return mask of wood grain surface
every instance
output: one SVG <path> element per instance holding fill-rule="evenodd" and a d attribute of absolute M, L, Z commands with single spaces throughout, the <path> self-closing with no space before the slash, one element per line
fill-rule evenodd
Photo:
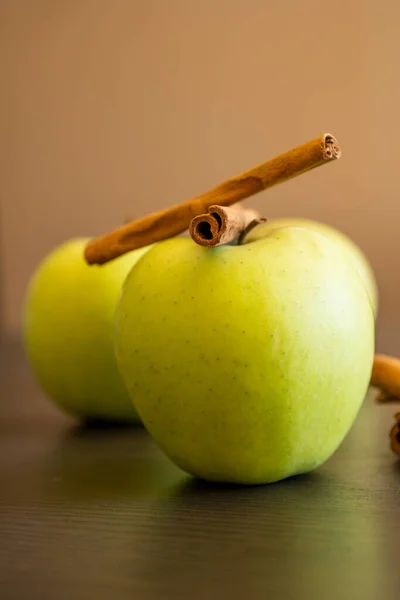
<path fill-rule="evenodd" d="M 226 487 L 196 482 L 174 467 L 159 451 L 142 428 L 82 428 L 56 410 L 37 388 L 27 367 L 19 343 L 4 343 L 1 350 L 0 441 L 0 598 L 5 600 L 24 599 L 58 600 L 71 599 L 223 599 L 388 600 L 400 597 L 400 463 L 389 451 L 387 433 L 392 422 L 393 406 L 376 406 L 369 395 L 349 436 L 335 455 L 317 472 L 265 487 Z"/>

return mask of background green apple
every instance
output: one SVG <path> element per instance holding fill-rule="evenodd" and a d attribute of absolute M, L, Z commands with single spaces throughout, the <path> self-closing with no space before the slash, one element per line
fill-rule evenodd
<path fill-rule="evenodd" d="M 123 256 L 101 267 L 89 267 L 84 260 L 84 248 L 88 239 L 79 238 L 71 240 L 55 249 L 41 262 L 31 280 L 25 302 L 24 327 L 24 339 L 28 357 L 33 370 L 44 391 L 60 407 L 79 418 L 125 421 L 137 421 L 138 417 L 118 372 L 113 345 L 114 311 L 123 282 L 133 265 L 149 248 L 144 248 Z"/>
<path fill-rule="evenodd" d="M 245 237 L 245 243 L 257 240 L 269 234 L 272 230 L 279 229 L 283 227 L 292 227 L 296 226 L 305 227 L 319 232 L 335 241 L 340 245 L 354 265 L 363 280 L 370 298 L 375 318 L 377 317 L 378 309 L 378 289 L 376 279 L 372 268 L 366 256 L 356 244 L 344 233 L 326 224 L 307 219 L 293 218 L 282 218 L 271 220 L 256 226 Z"/>
<path fill-rule="evenodd" d="M 272 482 L 317 468 L 335 451 L 349 430 L 363 401 L 370 379 L 374 350 L 374 321 L 372 308 L 362 281 L 337 244 L 327 237 L 309 229 L 289 227 L 273 231 L 258 241 L 239 246 L 223 246 L 213 249 L 199 247 L 189 239 L 173 239 L 160 243 L 144 256 L 126 279 L 116 312 L 116 350 L 121 373 L 143 422 L 155 440 L 171 459 L 186 471 L 204 479 L 248 484 Z"/>

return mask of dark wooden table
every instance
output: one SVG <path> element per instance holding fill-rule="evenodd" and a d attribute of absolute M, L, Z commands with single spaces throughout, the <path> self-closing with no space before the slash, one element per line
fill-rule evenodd
<path fill-rule="evenodd" d="M 387 437 L 395 407 L 376 407 L 368 396 L 353 429 L 337 453 L 317 472 L 269 486 L 228 488 L 196 482 L 174 467 L 155 446 L 143 429 L 84 429 L 58 412 L 39 391 L 28 370 L 19 343 L 3 343 L 1 350 L 0 447 L 0 599 L 39 599 L 43 600 L 84 599 L 232 599 L 381 600 L 400 598 L 400 464 L 390 452 Z M 395 352 L 394 340 L 388 350 Z"/>

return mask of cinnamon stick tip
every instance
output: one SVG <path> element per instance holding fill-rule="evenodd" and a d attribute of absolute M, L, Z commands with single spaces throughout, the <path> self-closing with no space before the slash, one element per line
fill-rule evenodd
<path fill-rule="evenodd" d="M 395 423 L 392 428 L 390 432 L 390 440 L 391 450 L 395 453 L 400 456 L 400 413 L 396 413 L 394 416 Z"/>
<path fill-rule="evenodd" d="M 323 153 L 325 160 L 332 160 L 339 159 L 341 155 L 341 148 L 338 141 L 333 135 L 329 133 L 325 133 L 322 137 L 322 141 Z"/>
<path fill-rule="evenodd" d="M 84 248 L 84 260 L 85 260 L 87 264 L 91 265 L 94 264 L 94 258 L 92 252 L 91 246 L 91 242 L 88 242 Z"/>
<path fill-rule="evenodd" d="M 218 235 L 221 225 L 220 216 L 216 211 L 212 214 L 204 214 L 194 217 L 191 221 L 189 227 L 189 234 L 195 242 L 201 245 L 213 246 L 218 244 L 219 240 Z M 214 206 L 209 208 L 215 208 Z"/>
<path fill-rule="evenodd" d="M 86 263 L 91 266 L 94 265 L 100 265 L 105 263 L 108 259 L 102 255 L 99 251 L 96 244 L 95 245 L 95 240 L 88 242 L 85 247 L 83 255 Z"/>

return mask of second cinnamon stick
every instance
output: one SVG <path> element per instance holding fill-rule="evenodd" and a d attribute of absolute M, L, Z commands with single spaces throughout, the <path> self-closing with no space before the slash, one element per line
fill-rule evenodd
<path fill-rule="evenodd" d="M 376 354 L 374 357 L 373 367 L 371 377 L 371 385 L 379 389 L 380 393 L 378 400 L 382 402 L 390 400 L 400 401 L 400 359 L 383 354 Z"/>
<path fill-rule="evenodd" d="M 392 451 L 400 457 L 400 412 L 394 415 L 395 424 L 392 427 L 390 431 L 390 446 Z"/>
<path fill-rule="evenodd" d="M 193 240 L 199 245 L 206 247 L 213 247 L 225 244 L 231 244 L 239 241 L 244 232 L 252 225 L 262 221 L 258 212 L 252 209 L 246 209 L 239 206 L 227 207 L 212 205 L 207 213 L 194 217 L 191 222 L 189 228 L 189 233 Z"/>

